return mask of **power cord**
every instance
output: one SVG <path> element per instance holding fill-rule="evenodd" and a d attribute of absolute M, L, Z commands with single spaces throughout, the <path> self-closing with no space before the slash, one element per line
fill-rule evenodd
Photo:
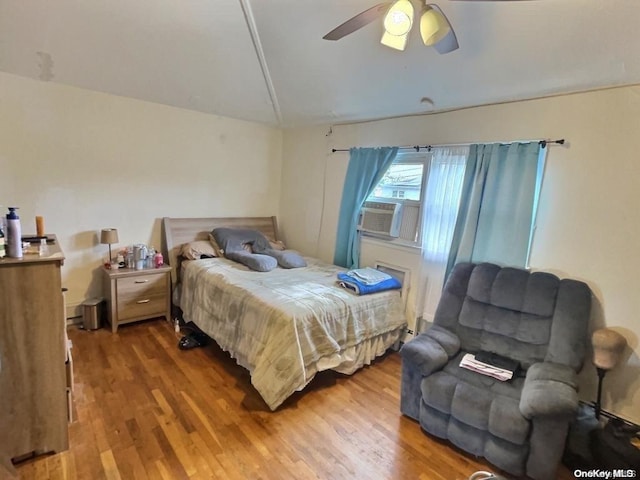
<path fill-rule="evenodd" d="M 508 480 L 504 477 L 498 476 L 490 472 L 486 471 L 477 471 L 470 476 L 468 480 Z"/>

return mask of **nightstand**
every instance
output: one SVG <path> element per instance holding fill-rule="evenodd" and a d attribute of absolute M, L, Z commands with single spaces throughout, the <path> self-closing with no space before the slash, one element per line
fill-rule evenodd
<path fill-rule="evenodd" d="M 170 290 L 171 282 L 170 278 L 171 270 L 170 266 L 166 265 L 158 268 L 151 268 L 138 270 L 126 268 L 113 270 L 102 268 L 104 276 L 104 293 L 107 303 L 107 317 L 114 334 L 120 325 L 147 319 L 164 316 L 168 322 L 171 318 L 171 300 Z"/>

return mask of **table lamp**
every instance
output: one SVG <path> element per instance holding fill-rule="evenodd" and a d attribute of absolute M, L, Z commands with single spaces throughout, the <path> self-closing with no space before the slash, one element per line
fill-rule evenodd
<path fill-rule="evenodd" d="M 593 362 L 596 367 L 598 378 L 598 382 L 597 399 L 595 405 L 595 417 L 599 420 L 601 409 L 601 403 L 602 385 L 605 374 L 616 366 L 627 343 L 625 337 L 615 331 L 608 328 L 604 328 L 594 331 L 592 335 L 593 357 Z"/>
<path fill-rule="evenodd" d="M 109 263 L 113 259 L 111 251 L 111 245 L 117 243 L 118 243 L 118 234 L 117 229 L 113 228 L 106 228 L 101 230 L 100 244 L 109 244 Z"/>

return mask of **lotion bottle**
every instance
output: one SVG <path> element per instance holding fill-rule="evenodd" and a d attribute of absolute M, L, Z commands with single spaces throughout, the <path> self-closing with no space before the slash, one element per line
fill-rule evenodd
<path fill-rule="evenodd" d="M 23 258 L 22 244 L 20 220 L 16 211 L 17 207 L 9 207 L 9 212 L 6 216 L 7 240 L 7 253 L 9 257 L 18 258 Z"/>

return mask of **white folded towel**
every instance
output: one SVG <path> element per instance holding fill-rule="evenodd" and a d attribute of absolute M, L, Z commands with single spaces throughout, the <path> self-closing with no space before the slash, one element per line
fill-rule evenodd
<path fill-rule="evenodd" d="M 385 273 L 373 268 L 367 267 L 362 268 L 350 270 L 345 274 L 360 281 L 361 283 L 369 285 L 374 285 L 388 279 L 392 278 L 391 276 Z"/>

